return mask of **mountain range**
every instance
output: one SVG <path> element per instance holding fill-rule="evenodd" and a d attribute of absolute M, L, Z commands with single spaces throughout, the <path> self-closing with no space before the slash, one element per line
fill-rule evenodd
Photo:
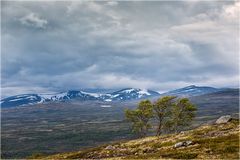
<path fill-rule="evenodd" d="M 184 97 L 188 97 L 201 95 L 215 92 L 223 90 L 226 90 L 222 88 L 221 89 L 212 87 L 204 86 L 199 86 L 191 85 L 183 88 L 182 88 L 170 91 L 162 94 L 163 95 L 168 95 Z"/>
<path fill-rule="evenodd" d="M 62 92 L 53 94 L 25 94 L 17 95 L 5 98 L 1 100 L 1 107 L 9 107 L 24 106 L 38 104 L 54 102 L 63 102 L 71 100 L 88 101 L 101 101 L 105 102 L 120 101 L 128 101 L 132 100 L 145 99 L 151 97 L 157 97 L 169 95 L 183 97 L 188 97 L 201 95 L 220 91 L 225 89 L 220 89 L 211 87 L 199 86 L 192 85 L 186 87 L 174 90 L 160 94 L 160 93 L 155 91 L 132 88 L 127 88 L 112 92 L 108 93 L 87 92 L 83 91 L 75 90 L 70 90 L 66 92 Z"/>

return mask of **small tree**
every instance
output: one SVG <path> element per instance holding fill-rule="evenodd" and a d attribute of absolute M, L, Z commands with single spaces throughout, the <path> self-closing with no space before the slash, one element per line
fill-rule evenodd
<path fill-rule="evenodd" d="M 131 110 L 129 109 L 125 110 L 125 115 L 128 121 L 132 122 L 132 126 L 133 132 L 138 133 L 141 137 L 146 136 L 148 129 L 152 127 L 151 126 L 149 122 L 150 120 L 153 116 L 153 108 L 152 103 L 148 100 L 144 100 L 140 102 L 136 110 Z"/>
<path fill-rule="evenodd" d="M 169 122 L 168 123 L 168 127 L 170 127 L 176 132 L 178 132 L 180 127 L 189 126 L 196 114 L 196 112 L 195 112 L 197 109 L 190 101 L 188 98 L 181 98 L 180 100 L 179 98 L 173 107 L 171 114 L 171 118 Z"/>
<path fill-rule="evenodd" d="M 172 107 L 174 106 L 174 99 L 177 97 L 173 96 L 167 96 L 160 98 L 155 102 L 153 106 L 154 112 L 154 114 L 158 121 L 157 133 L 155 134 L 158 136 L 162 133 L 162 129 L 165 128 L 166 128 L 166 124 L 168 123 L 167 120 L 168 117 L 170 116 Z"/>

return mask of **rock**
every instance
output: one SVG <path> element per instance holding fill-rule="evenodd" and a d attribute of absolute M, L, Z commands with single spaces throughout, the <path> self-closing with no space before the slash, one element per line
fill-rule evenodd
<path fill-rule="evenodd" d="M 179 142 L 175 144 L 174 147 L 174 148 L 178 148 L 184 146 L 184 143 L 183 142 Z"/>
<path fill-rule="evenodd" d="M 217 124 L 221 124 L 229 122 L 232 118 L 230 115 L 225 115 L 227 116 L 221 116 L 221 117 L 217 119 L 215 123 Z"/>
<path fill-rule="evenodd" d="M 105 148 L 107 150 L 114 150 L 116 148 L 114 146 L 110 145 Z"/>
<path fill-rule="evenodd" d="M 193 144 L 193 142 L 191 141 L 185 141 L 185 145 L 188 146 Z"/>
<path fill-rule="evenodd" d="M 185 147 L 186 147 L 193 144 L 193 142 L 191 141 L 182 141 L 184 142 L 179 142 L 174 145 L 174 148 Z"/>

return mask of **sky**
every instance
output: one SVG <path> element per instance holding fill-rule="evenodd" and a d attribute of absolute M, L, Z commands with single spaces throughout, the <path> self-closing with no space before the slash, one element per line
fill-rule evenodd
<path fill-rule="evenodd" d="M 51 1 L 33 2 L 1 1 L 1 85 L 2 97 L 25 93 L 42 93 L 63 91 L 72 89 L 91 88 L 107 88 L 116 89 L 130 87 L 156 90 L 162 92 L 190 85 L 221 87 L 239 87 L 239 15 L 240 1 L 173 1 L 169 2 L 159 1 L 154 2 L 140 1 L 81 1 L 67 1 L 55 2 Z"/>

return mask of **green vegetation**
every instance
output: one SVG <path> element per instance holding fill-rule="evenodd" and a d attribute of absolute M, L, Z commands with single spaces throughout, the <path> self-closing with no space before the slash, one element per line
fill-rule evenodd
<path fill-rule="evenodd" d="M 175 131 L 175 133 L 179 131 L 180 127 L 182 127 L 190 125 L 192 121 L 195 116 L 196 113 L 195 112 L 197 109 L 189 100 L 188 98 L 181 98 L 183 99 L 178 99 L 176 103 L 173 106 L 170 119 L 168 123 L 170 128 Z"/>
<path fill-rule="evenodd" d="M 133 132 L 137 133 L 142 137 L 147 135 L 147 132 L 150 127 L 151 129 L 151 125 L 149 122 L 151 118 L 155 117 L 158 121 L 157 133 L 155 134 L 159 136 L 164 128 L 167 131 L 173 131 L 178 132 L 180 128 L 186 126 L 190 125 L 194 118 L 196 113 L 195 112 L 197 109 L 190 101 L 188 98 L 182 98 L 175 100 L 177 98 L 173 96 L 164 96 L 166 97 L 159 98 L 156 102 L 152 104 L 149 100 L 145 100 L 140 102 L 138 108 L 134 110 L 129 110 L 128 108 L 125 112 L 125 115 L 128 120 L 133 123 L 132 124 Z"/>
<path fill-rule="evenodd" d="M 141 137 L 146 136 L 148 129 L 151 128 L 149 121 L 153 116 L 153 112 L 152 107 L 153 109 L 151 102 L 149 100 L 145 100 L 140 102 L 136 110 L 134 110 L 126 109 L 125 114 L 127 119 L 133 123 L 133 132 L 134 132 L 140 135 Z"/>
<path fill-rule="evenodd" d="M 160 98 L 155 102 L 153 106 L 155 113 L 154 113 L 156 118 L 158 121 L 158 126 L 156 135 L 158 135 L 159 136 L 162 132 L 162 128 L 167 128 L 167 126 L 166 125 L 168 121 L 166 120 L 171 114 L 171 109 L 174 105 L 174 101 L 173 100 L 177 97 L 171 96 L 167 96 Z"/>

